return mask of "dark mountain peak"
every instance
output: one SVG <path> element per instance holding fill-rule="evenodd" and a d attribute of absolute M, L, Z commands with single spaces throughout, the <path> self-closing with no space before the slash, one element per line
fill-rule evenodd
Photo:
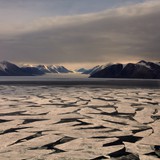
<path fill-rule="evenodd" d="M 8 66 L 6 65 L 14 64 L 8 61 L 4 61 L 6 60 L 2 61 L 1 60 L 0 64 Z"/>
<path fill-rule="evenodd" d="M 0 68 L 1 74 L 0 75 L 5 76 L 23 76 L 28 75 L 28 74 L 24 72 L 21 68 L 14 64 L 10 62 L 6 61 L 2 61 L 1 63 L 0 61 Z"/>
<path fill-rule="evenodd" d="M 13 63 L 12 63 L 8 61 L 1 61 L 0 64 L 1 68 L 6 69 L 6 70 L 13 67 L 16 68 L 14 67 L 19 68 L 18 66 Z"/>
<path fill-rule="evenodd" d="M 129 63 L 125 65 L 121 64 L 114 64 L 106 67 L 100 70 L 99 70 L 90 76 L 90 77 L 99 78 L 132 78 L 149 79 L 160 79 L 160 66 L 157 64 L 153 62 L 147 62 L 143 60 L 139 61 L 141 62 L 135 63 Z"/>
<path fill-rule="evenodd" d="M 123 66 L 123 65 L 119 63 L 111 65 L 110 65 L 104 68 L 93 73 L 92 72 L 90 77 L 94 77 L 97 78 L 95 77 L 100 78 L 118 78 L 120 74 L 121 70 L 122 72 Z"/>
<path fill-rule="evenodd" d="M 149 63 L 144 60 L 142 60 L 137 63 L 140 64 L 142 63 L 145 64 Z"/>
<path fill-rule="evenodd" d="M 46 67 L 46 66 L 42 64 L 38 64 L 40 65 L 37 65 L 37 67 Z"/>
<path fill-rule="evenodd" d="M 82 73 L 88 70 L 84 68 L 81 68 L 74 71 Z"/>

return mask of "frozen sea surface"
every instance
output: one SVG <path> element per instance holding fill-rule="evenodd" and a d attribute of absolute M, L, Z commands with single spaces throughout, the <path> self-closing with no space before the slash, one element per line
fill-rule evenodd
<path fill-rule="evenodd" d="M 158 155 L 154 148 L 156 146 L 160 146 L 160 89 L 122 88 L 115 88 L 95 86 L 94 87 L 80 86 L 70 86 L 66 87 L 50 86 L 25 86 L 21 85 L 15 86 L 0 85 L 0 160 L 66 160 L 71 159 L 75 160 L 108 159 L 119 160 L 123 158 L 130 160 L 159 160 Z"/>
<path fill-rule="evenodd" d="M 122 79 L 102 78 L 88 78 L 89 75 L 82 74 L 76 73 L 73 73 L 69 74 L 49 74 L 42 76 L 1 76 L 0 79 L 0 85 L 51 85 L 68 86 L 83 85 L 92 86 L 90 85 L 96 86 L 94 85 L 102 86 L 123 87 L 123 86 L 130 87 L 141 87 L 146 88 L 150 87 L 155 88 L 160 88 L 160 80 L 158 79 Z"/>

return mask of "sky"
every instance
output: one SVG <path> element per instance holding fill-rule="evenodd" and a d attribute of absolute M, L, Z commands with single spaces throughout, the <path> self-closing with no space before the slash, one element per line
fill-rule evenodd
<path fill-rule="evenodd" d="M 119 62 L 125 63 L 130 62 L 135 62 L 140 60 L 155 61 L 160 61 L 160 31 L 160 0 L 33 0 L 0 0 L 0 61 L 5 60 L 17 63 L 34 64 L 60 64 L 68 66 L 70 68 L 88 67 L 100 64 Z"/>

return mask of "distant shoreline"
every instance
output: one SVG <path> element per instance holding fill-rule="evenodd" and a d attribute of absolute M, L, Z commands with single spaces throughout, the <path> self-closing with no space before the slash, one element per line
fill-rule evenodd
<path fill-rule="evenodd" d="M 83 85 L 92 86 L 110 86 L 127 87 L 142 87 L 149 88 L 151 87 L 156 88 L 160 88 L 160 80 L 148 79 L 98 79 L 100 78 L 95 79 L 83 78 L 85 79 L 68 78 L 64 79 L 58 78 L 54 79 L 44 80 L 23 80 L 0 80 L 0 85 L 48 85 L 65 86 L 75 86 L 80 85 L 85 86 Z"/>

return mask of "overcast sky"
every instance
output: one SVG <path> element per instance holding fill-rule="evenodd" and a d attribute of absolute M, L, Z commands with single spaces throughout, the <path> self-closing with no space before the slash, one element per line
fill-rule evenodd
<path fill-rule="evenodd" d="M 77 68 L 81 65 L 87 66 L 112 62 L 128 62 L 137 61 L 142 59 L 152 61 L 160 61 L 160 0 L 0 0 L 0 60 L 7 60 L 20 63 L 37 63 L 52 64 L 64 64 L 68 66 Z"/>

